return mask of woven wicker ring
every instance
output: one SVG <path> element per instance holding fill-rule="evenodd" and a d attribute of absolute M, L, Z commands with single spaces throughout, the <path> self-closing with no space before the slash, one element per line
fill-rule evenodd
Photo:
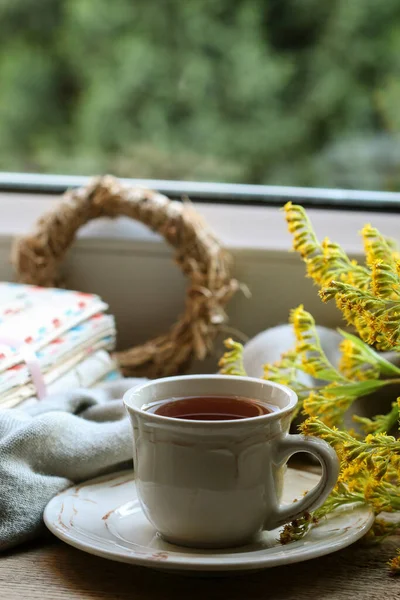
<path fill-rule="evenodd" d="M 136 347 L 117 353 L 117 358 L 124 375 L 155 377 L 172 375 L 181 372 L 188 367 L 193 358 L 203 359 L 211 348 L 219 327 L 226 317 L 224 307 L 239 286 L 238 282 L 230 277 L 228 256 L 206 224 L 190 204 L 170 200 L 165 196 L 150 190 L 126 187 L 110 175 L 95 180 L 86 187 L 67 191 L 59 203 L 39 220 L 33 234 L 15 240 L 12 259 L 20 282 L 48 287 L 55 287 L 61 284 L 60 265 L 79 228 L 95 218 L 126 216 L 141 222 L 159 234 L 176 249 L 175 260 L 189 281 L 184 312 L 168 332 Z"/>

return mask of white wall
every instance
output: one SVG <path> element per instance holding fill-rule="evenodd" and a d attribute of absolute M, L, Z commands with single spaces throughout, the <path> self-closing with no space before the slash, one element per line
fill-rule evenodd
<path fill-rule="evenodd" d="M 136 223 L 120 220 L 116 222 L 100 222 L 87 227 L 69 254 L 64 269 L 69 287 L 99 294 L 109 303 L 111 312 L 116 316 L 120 349 L 143 341 L 166 330 L 183 308 L 185 281 L 172 259 L 172 252 L 163 242 Z M 266 328 L 286 321 L 290 309 L 301 303 L 312 312 L 319 324 L 335 326 L 341 323 L 340 315 L 332 303 L 325 305 L 318 299 L 317 290 L 305 276 L 305 269 L 297 255 L 288 251 L 290 243 L 282 213 L 276 209 L 243 207 L 228 207 L 199 205 L 199 209 L 213 225 L 226 245 L 230 247 L 234 258 L 234 276 L 248 285 L 253 295 L 248 300 L 239 292 L 228 307 L 229 325 L 251 337 Z M 24 197 L 3 194 L 3 203 L 0 196 L 0 280 L 13 280 L 13 272 L 9 260 L 12 233 L 20 234 L 30 230 L 35 219 L 55 200 L 49 197 Z M 356 233 L 366 221 L 371 220 L 387 234 L 394 235 L 398 228 L 399 217 L 357 213 L 339 213 L 311 210 L 317 232 L 322 236 L 328 233 L 353 253 L 360 253 L 360 245 Z M 216 369 L 215 357 L 195 369 Z M 215 350 L 218 357 L 223 350 L 220 342 Z M 335 232 L 332 236 L 332 227 L 336 218 Z"/>

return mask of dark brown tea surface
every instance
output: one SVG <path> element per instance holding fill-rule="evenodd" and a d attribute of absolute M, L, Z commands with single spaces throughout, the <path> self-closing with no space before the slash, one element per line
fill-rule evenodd
<path fill-rule="evenodd" d="M 226 420 L 237 420 L 247 418 L 258 417 L 273 412 L 274 407 L 262 403 L 256 400 L 244 397 L 228 396 L 189 396 L 187 397 L 175 398 L 163 400 L 145 406 L 144 409 L 148 412 L 158 415 L 175 418 L 189 420 L 215 421 Z"/>

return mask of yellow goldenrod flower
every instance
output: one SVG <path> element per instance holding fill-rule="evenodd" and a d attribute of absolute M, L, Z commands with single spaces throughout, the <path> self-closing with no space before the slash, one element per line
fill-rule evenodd
<path fill-rule="evenodd" d="M 396 521 L 394 522 L 385 520 L 377 517 L 374 522 L 371 528 L 366 537 L 369 542 L 375 543 L 383 541 L 387 537 L 394 534 L 398 533 L 400 526 L 400 521 Z"/>
<path fill-rule="evenodd" d="M 371 268 L 371 289 L 374 295 L 378 298 L 390 298 L 394 300 L 398 299 L 400 293 L 399 278 L 396 271 L 395 263 L 389 265 L 381 260 L 373 261 Z"/>
<path fill-rule="evenodd" d="M 321 346 L 314 319 L 311 314 L 304 310 L 303 304 L 291 311 L 289 320 L 293 327 L 294 333 L 296 338 L 295 353 L 298 354 L 302 370 L 313 377 L 323 380 L 331 381 L 346 380 L 333 366 L 327 358 Z"/>
<path fill-rule="evenodd" d="M 389 266 L 394 266 L 395 260 L 394 256 L 395 252 L 395 243 L 381 235 L 380 232 L 369 224 L 366 224 L 361 231 L 366 258 L 366 262 L 371 268 L 376 261 L 382 261 Z"/>
<path fill-rule="evenodd" d="M 396 575 L 400 575 L 400 550 L 399 552 L 396 557 L 395 557 L 388 562 L 388 565 L 392 574 Z"/>
<path fill-rule="evenodd" d="M 376 515 L 383 511 L 398 513 L 398 519 L 389 524 L 377 518 L 369 536 L 375 543 L 400 530 L 400 440 L 390 434 L 399 423 L 400 399 L 393 403 L 390 412 L 370 418 L 355 416 L 355 420 L 362 428 L 366 436 L 342 428 L 344 415 L 355 399 L 371 393 L 387 385 L 400 382 L 400 368 L 388 361 L 379 350 L 400 350 L 400 255 L 392 241 L 385 238 L 372 225 L 366 225 L 362 231 L 366 257 L 366 267 L 349 258 L 339 245 L 327 238 L 320 242 L 317 238 L 305 210 L 300 206 L 288 203 L 285 208 L 288 227 L 293 236 L 293 246 L 301 255 L 305 263 L 307 275 L 320 287 L 320 296 L 324 302 L 334 299 L 346 322 L 356 329 L 359 337 L 339 330 L 343 338 L 339 369 L 330 363 L 322 349 L 314 319 L 301 305 L 292 311 L 290 317 L 295 336 L 295 346 L 272 365 L 264 365 L 264 378 L 285 383 L 298 393 L 300 400 L 299 405 L 309 417 L 299 426 L 303 434 L 317 436 L 331 444 L 340 459 L 340 475 L 335 488 L 322 506 L 311 514 L 307 513 L 284 527 L 281 536 L 281 543 L 287 543 L 300 538 L 321 519 L 339 507 L 351 503 L 368 503 Z M 227 346 L 228 350 L 221 362 L 222 372 L 242 374 L 242 348 L 230 340 Z M 308 388 L 300 382 L 299 373 L 312 375 L 314 383 Z M 400 573 L 400 554 L 389 562 L 393 573 Z"/>
<path fill-rule="evenodd" d="M 219 362 L 220 374 L 230 375 L 247 376 L 243 363 L 243 345 L 230 338 L 225 340 L 224 344 L 227 349 L 227 351 L 221 358 Z"/>
<path fill-rule="evenodd" d="M 347 281 L 351 279 L 353 283 L 367 287 L 369 283 L 370 277 L 368 270 L 360 265 L 355 260 L 350 260 L 340 246 L 326 238 L 321 244 L 317 238 L 305 210 L 300 206 L 288 202 L 284 208 L 289 231 L 293 234 L 293 246 L 301 255 L 306 264 L 308 276 L 312 278 L 318 285 L 327 285 L 331 279 L 335 279 Z"/>

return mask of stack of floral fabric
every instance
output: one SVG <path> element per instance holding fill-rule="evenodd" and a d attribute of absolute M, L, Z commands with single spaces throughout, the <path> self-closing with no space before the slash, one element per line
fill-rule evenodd
<path fill-rule="evenodd" d="M 94 387 L 102 382 L 120 377 L 116 364 L 109 352 L 115 347 L 115 324 L 112 316 L 104 314 L 108 307 L 98 296 L 71 291 L 0 282 L 0 407 L 12 407 L 28 400 L 40 399 L 49 394 L 60 392 L 77 387 Z"/>

